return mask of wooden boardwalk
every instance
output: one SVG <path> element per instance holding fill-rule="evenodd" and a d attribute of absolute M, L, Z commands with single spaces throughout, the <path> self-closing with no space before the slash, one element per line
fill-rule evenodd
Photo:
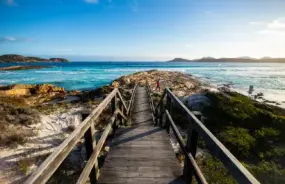
<path fill-rule="evenodd" d="M 132 126 L 129 128 L 122 128 L 117 130 L 114 140 L 112 141 L 111 148 L 102 169 L 101 169 L 98 183 L 102 184 L 117 183 L 124 183 L 128 184 L 132 183 L 139 184 L 150 184 L 154 183 L 159 184 L 177 184 L 184 183 L 182 176 L 182 170 L 179 165 L 173 149 L 171 146 L 169 137 L 165 129 L 159 127 L 155 127 L 153 122 L 151 108 L 150 108 L 148 95 L 145 87 L 141 87 L 137 86 L 136 93 L 132 113 Z"/>

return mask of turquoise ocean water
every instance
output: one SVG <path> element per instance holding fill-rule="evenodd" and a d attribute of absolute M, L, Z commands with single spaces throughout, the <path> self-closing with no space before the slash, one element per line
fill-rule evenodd
<path fill-rule="evenodd" d="M 108 84 L 113 80 L 121 76 L 135 72 L 154 69 L 172 71 L 178 71 L 191 74 L 215 85 L 219 85 L 227 83 L 233 83 L 235 89 L 244 92 L 248 90 L 249 85 L 254 85 L 256 92 L 262 92 L 270 99 L 280 101 L 280 102 L 285 101 L 285 64 L 277 63 L 194 63 L 177 63 L 155 62 L 71 62 L 67 63 L 25 63 L 25 65 L 40 65 L 53 66 L 52 68 L 48 68 L 32 70 L 12 71 L 0 71 L 0 85 L 14 84 L 19 83 L 32 84 L 49 83 L 63 87 L 68 90 L 88 90 Z M 8 64 L 0 63 L 0 67 L 15 65 L 19 65 L 19 63 L 10 63 Z"/>

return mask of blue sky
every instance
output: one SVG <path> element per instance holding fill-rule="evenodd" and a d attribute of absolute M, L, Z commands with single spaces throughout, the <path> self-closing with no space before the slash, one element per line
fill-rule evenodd
<path fill-rule="evenodd" d="M 61 56 L 73 60 L 167 60 L 175 57 L 196 58 L 209 56 L 218 57 L 238 57 L 242 56 L 261 57 L 265 56 L 278 57 L 285 57 L 285 0 L 0 0 L 0 54 L 6 54 L 13 53 L 48 57 Z"/>

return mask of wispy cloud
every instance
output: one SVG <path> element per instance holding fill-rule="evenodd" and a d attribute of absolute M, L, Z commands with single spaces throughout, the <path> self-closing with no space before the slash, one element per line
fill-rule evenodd
<path fill-rule="evenodd" d="M 139 5 L 137 0 L 131 0 L 130 7 L 132 12 L 138 12 L 139 8 Z"/>
<path fill-rule="evenodd" d="M 259 25 L 263 26 L 263 29 L 260 30 L 256 33 L 268 35 L 280 36 L 284 36 L 285 34 L 285 18 L 283 17 L 270 21 L 266 22 L 250 22 L 251 25 Z"/>
<path fill-rule="evenodd" d="M 260 21 L 253 21 L 248 23 L 251 25 L 265 25 L 267 23 Z"/>
<path fill-rule="evenodd" d="M 275 20 L 272 20 L 274 21 L 268 23 L 267 27 L 270 29 L 281 29 L 285 31 L 285 18 L 279 18 Z"/>
<path fill-rule="evenodd" d="M 188 43 L 184 45 L 186 46 L 184 47 L 191 48 L 193 47 L 193 45 Z"/>
<path fill-rule="evenodd" d="M 23 42 L 31 42 L 35 40 L 28 38 L 18 38 L 10 36 L 5 36 L 1 38 L 0 39 L 0 43 L 8 43 Z"/>
<path fill-rule="evenodd" d="M 99 0 L 84 0 L 86 3 L 95 4 L 99 3 Z"/>
<path fill-rule="evenodd" d="M 9 6 L 16 6 L 19 4 L 14 0 L 4 0 L 4 3 Z"/>

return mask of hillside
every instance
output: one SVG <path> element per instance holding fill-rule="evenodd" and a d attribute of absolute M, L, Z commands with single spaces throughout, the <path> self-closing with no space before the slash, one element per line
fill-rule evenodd
<path fill-rule="evenodd" d="M 266 57 L 259 59 L 252 58 L 248 57 L 230 58 L 217 58 L 209 57 L 205 57 L 200 59 L 195 59 L 191 60 L 182 58 L 176 58 L 172 60 L 168 61 L 169 62 L 245 62 L 252 63 L 256 62 L 269 63 L 285 63 L 285 58 L 274 58 Z"/>
<path fill-rule="evenodd" d="M 68 60 L 63 58 L 52 58 L 48 59 L 37 57 L 28 57 L 20 55 L 12 54 L 9 54 L 5 55 L 1 55 L 0 58 L 0 63 L 17 62 L 68 62 Z"/>

